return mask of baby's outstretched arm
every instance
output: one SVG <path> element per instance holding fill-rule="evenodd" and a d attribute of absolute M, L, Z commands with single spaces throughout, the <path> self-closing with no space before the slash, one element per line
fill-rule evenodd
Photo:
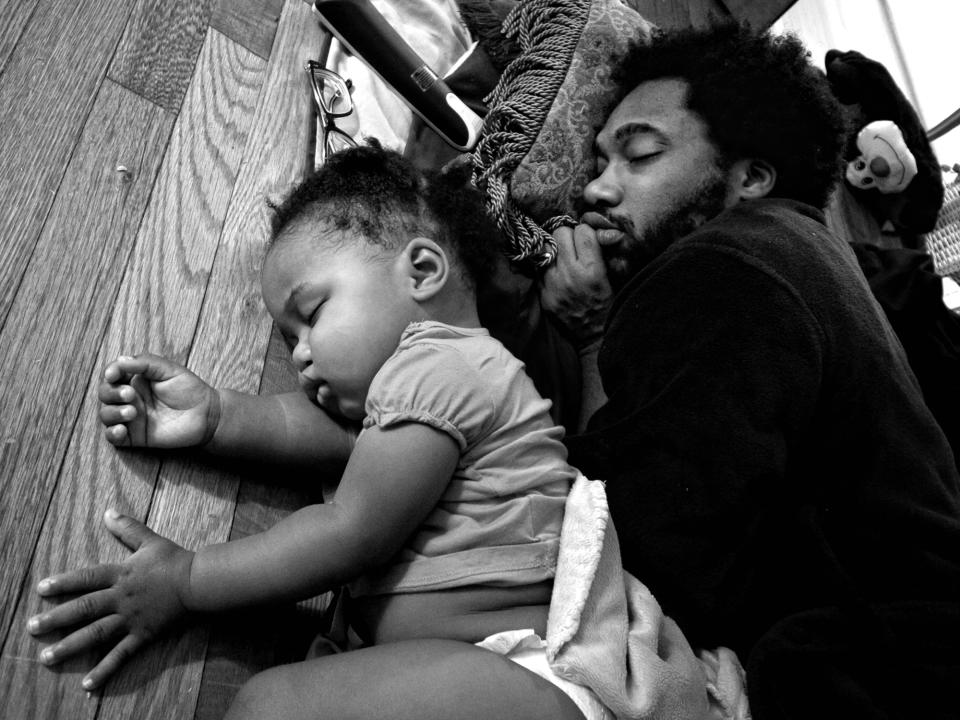
<path fill-rule="evenodd" d="M 179 363 L 151 354 L 122 356 L 107 365 L 98 392 L 101 422 L 106 426 L 105 435 L 108 441 L 117 446 L 161 448 L 203 447 L 214 454 L 261 461 L 307 466 L 321 470 L 341 470 L 352 450 L 356 431 L 345 422 L 335 419 L 316 406 L 301 392 L 261 396 L 213 387 Z"/>
<path fill-rule="evenodd" d="M 108 653 L 83 681 L 86 689 L 98 688 L 141 646 L 188 612 L 223 610 L 285 600 L 302 599 L 341 585 L 392 558 L 439 501 L 459 460 L 460 446 L 448 434 L 419 423 L 407 423 L 388 428 L 371 427 L 359 438 L 333 502 L 302 508 L 265 532 L 235 541 L 203 547 L 195 554 L 158 535 L 131 518 L 108 515 L 106 527 L 134 551 L 122 564 L 97 566 L 42 579 L 37 589 L 44 598 L 76 593 L 80 596 L 29 619 L 28 630 L 35 635 L 80 627 L 41 653 L 41 660 L 50 666 L 101 645 L 108 645 Z"/>
<path fill-rule="evenodd" d="M 191 573 L 191 595 L 198 609 L 209 610 L 309 597 L 321 591 L 337 587 L 390 560 L 438 503 L 459 461 L 460 449 L 451 436 L 426 425 L 411 422 L 387 428 L 371 427 L 360 436 L 332 502 L 302 508 L 264 532 L 229 543 L 207 546 L 197 553 Z"/>

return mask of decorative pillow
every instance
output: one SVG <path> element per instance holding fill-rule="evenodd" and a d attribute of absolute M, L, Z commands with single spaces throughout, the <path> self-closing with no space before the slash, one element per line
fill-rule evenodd
<path fill-rule="evenodd" d="M 504 21 L 503 32 L 518 42 L 521 52 L 506 68 L 490 96 L 481 138 L 473 154 L 475 184 L 487 194 L 488 207 L 509 241 L 508 256 L 522 266 L 545 266 L 551 262 L 557 250 L 550 232 L 561 224 L 572 224 L 581 211 L 583 189 L 590 180 L 595 167 L 593 141 L 619 97 L 610 73 L 631 44 L 648 41 L 654 27 L 623 0 L 526 0 L 517 4 Z"/>

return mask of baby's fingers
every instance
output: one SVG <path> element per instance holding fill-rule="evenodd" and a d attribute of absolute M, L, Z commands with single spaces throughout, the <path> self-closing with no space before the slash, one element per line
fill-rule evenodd
<path fill-rule="evenodd" d="M 138 412 L 136 407 L 132 405 L 101 405 L 99 412 L 99 416 L 102 423 L 108 427 L 115 425 L 129 422 L 137 418 Z"/>
<path fill-rule="evenodd" d="M 136 356 L 120 356 L 115 360 L 107 365 L 104 371 L 104 379 L 107 383 L 116 384 L 127 382 L 136 375 L 140 375 L 152 382 L 159 382 L 167 380 L 183 372 L 185 367 L 166 358 L 148 353 L 143 353 Z"/>
<path fill-rule="evenodd" d="M 66 594 L 89 592 L 106 588 L 113 584 L 119 572 L 119 566 L 113 565 L 101 564 L 48 577 L 40 581 L 37 586 L 37 592 L 44 597 L 51 597 Z"/>
<path fill-rule="evenodd" d="M 134 359 L 130 356 L 120 356 L 105 366 L 103 377 L 105 382 L 111 384 L 117 384 L 127 382 L 132 378 L 134 374 L 141 371 Z"/>
<path fill-rule="evenodd" d="M 138 395 L 135 389 L 129 384 L 117 383 L 112 383 L 105 380 L 98 385 L 97 396 L 101 403 L 112 405 L 126 405 L 135 403 L 138 399 Z M 132 380 L 127 377 L 127 381 Z"/>
<path fill-rule="evenodd" d="M 137 420 L 145 415 L 142 399 L 133 386 L 122 384 L 114 384 L 104 381 L 98 386 L 98 398 L 101 402 L 98 414 L 101 422 L 105 427 L 105 437 L 112 445 L 123 446 L 134 444 L 130 432 L 126 424 Z"/>
<path fill-rule="evenodd" d="M 75 626 L 84 623 L 89 623 L 110 615 L 114 612 L 115 607 L 112 590 L 100 590 L 89 593 L 44 612 L 29 618 L 27 625 L 30 634 L 40 635 L 63 628 Z"/>
<path fill-rule="evenodd" d="M 87 675 L 81 683 L 85 690 L 93 690 L 101 686 L 129 659 L 137 652 L 143 643 L 142 639 L 132 635 L 127 635 L 116 644 L 108 653 Z"/>
<path fill-rule="evenodd" d="M 43 649 L 40 654 L 40 661 L 46 665 L 56 665 L 74 656 L 85 653 L 103 645 L 113 642 L 125 632 L 125 620 L 119 615 L 109 615 L 83 627 L 59 641 Z"/>
<path fill-rule="evenodd" d="M 126 426 L 122 424 L 118 424 L 109 426 L 105 429 L 104 434 L 107 441 L 116 446 L 124 446 L 132 445 L 129 432 Z"/>

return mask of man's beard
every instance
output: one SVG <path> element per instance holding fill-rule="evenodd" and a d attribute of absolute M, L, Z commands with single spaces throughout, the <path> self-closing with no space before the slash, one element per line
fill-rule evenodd
<path fill-rule="evenodd" d="M 607 268 L 608 280 L 614 292 L 618 292 L 634 275 L 672 244 L 722 212 L 726 207 L 727 175 L 719 169 L 714 169 L 688 196 L 681 198 L 652 222 L 642 234 L 638 234 L 630 219 L 617 219 L 617 223 L 630 239 L 619 246 L 610 247 L 604 258 Z"/>

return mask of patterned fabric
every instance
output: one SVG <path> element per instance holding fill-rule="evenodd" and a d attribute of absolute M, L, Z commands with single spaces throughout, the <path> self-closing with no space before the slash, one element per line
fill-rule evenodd
<path fill-rule="evenodd" d="M 622 0 L 527 0 L 518 4 L 504 22 L 504 32 L 518 41 L 522 53 L 508 66 L 490 97 L 481 140 L 474 154 L 475 183 L 488 194 L 488 205 L 510 242 L 510 258 L 540 266 L 551 263 L 556 249 L 549 231 L 579 215 L 583 189 L 594 170 L 593 139 L 617 99 L 610 75 L 613 67 L 631 43 L 648 39 L 653 26 Z"/>

